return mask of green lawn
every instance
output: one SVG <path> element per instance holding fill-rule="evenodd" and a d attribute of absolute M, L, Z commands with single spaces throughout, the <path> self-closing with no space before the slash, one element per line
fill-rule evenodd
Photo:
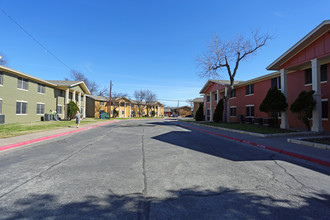
<path fill-rule="evenodd" d="M 230 129 L 239 130 L 257 133 L 264 134 L 286 133 L 290 132 L 294 132 L 295 131 L 269 127 L 264 126 L 247 124 L 229 123 L 228 124 L 224 123 L 204 122 L 194 122 L 197 123 L 211 126 L 218 127 L 226 128 Z M 182 120 L 188 122 L 196 121 L 191 119 L 189 120 Z"/>
<path fill-rule="evenodd" d="M 16 123 L 10 124 L 0 125 L 0 138 L 5 138 L 17 136 L 26 134 L 39 132 L 41 131 L 50 130 L 72 126 L 75 126 L 75 121 L 73 120 L 71 121 L 43 121 L 27 123 Z M 81 124 L 83 124 L 100 121 L 99 119 L 88 119 L 84 120 L 81 120 Z"/>

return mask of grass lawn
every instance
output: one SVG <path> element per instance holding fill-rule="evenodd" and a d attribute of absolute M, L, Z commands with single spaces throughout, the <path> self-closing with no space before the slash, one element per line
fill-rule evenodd
<path fill-rule="evenodd" d="M 41 131 L 50 130 L 72 126 L 75 126 L 75 120 L 71 120 L 73 121 L 42 121 L 27 123 L 16 123 L 10 124 L 0 125 L 0 138 L 5 138 L 17 136 L 26 134 L 39 132 Z M 81 120 L 81 124 L 83 124 L 100 121 L 99 119 L 88 119 L 84 120 Z"/>
<path fill-rule="evenodd" d="M 196 121 L 193 119 L 187 119 L 189 120 L 184 120 L 182 121 L 190 122 L 195 121 L 193 122 L 197 123 L 211 126 L 218 127 L 226 128 L 230 129 L 239 130 L 257 133 L 264 134 L 287 133 L 289 132 L 293 132 L 295 131 L 276 128 L 263 126 L 257 125 L 246 124 L 230 123 L 229 124 L 223 123 L 205 122 L 195 122 Z"/>

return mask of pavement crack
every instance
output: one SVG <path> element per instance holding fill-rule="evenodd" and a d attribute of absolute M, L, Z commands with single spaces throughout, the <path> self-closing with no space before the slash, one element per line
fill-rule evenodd
<path fill-rule="evenodd" d="M 142 127 L 141 147 L 142 155 L 142 169 L 143 181 L 144 187 L 142 191 L 142 197 L 139 203 L 138 212 L 138 219 L 141 220 L 147 220 L 149 219 L 150 209 L 150 200 L 147 199 L 147 192 L 148 190 L 146 168 L 145 150 L 144 141 L 144 127 Z"/>
<path fill-rule="evenodd" d="M 93 144 L 88 144 L 83 147 L 79 149 L 79 150 L 72 153 L 68 156 L 61 160 L 53 164 L 46 169 L 42 171 L 36 175 L 28 179 L 22 183 L 5 193 L 0 196 L 0 199 L 4 197 L 28 183 L 37 178 L 43 177 L 42 176 L 42 175 L 50 170 L 55 167 L 66 161 L 75 155 L 79 153 L 85 149 L 86 148 L 92 145 Z"/>
<path fill-rule="evenodd" d="M 308 188 L 308 187 L 298 180 L 295 176 L 288 172 L 286 168 L 280 165 L 274 158 L 275 155 L 271 155 L 271 158 L 275 164 L 283 170 L 285 174 L 287 174 L 289 176 L 296 182 L 302 187 L 300 188 Z M 292 188 L 291 186 L 290 188 Z"/>

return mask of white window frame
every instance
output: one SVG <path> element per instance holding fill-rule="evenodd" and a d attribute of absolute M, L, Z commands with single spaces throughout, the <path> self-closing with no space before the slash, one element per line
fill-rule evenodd
<path fill-rule="evenodd" d="M 23 100 L 16 100 L 16 105 L 17 107 L 17 102 L 26 103 L 28 106 L 28 102 Z M 19 114 L 16 113 L 16 115 L 29 115 L 26 113 L 24 114 L 21 113 Z M 27 113 L 27 108 L 26 107 L 26 111 Z M 16 108 L 15 111 L 17 110 Z M 21 110 L 22 110 L 22 109 L 21 108 Z"/>
<path fill-rule="evenodd" d="M 249 87 L 249 92 L 251 92 L 251 87 L 253 84 L 253 93 L 246 94 L 246 96 L 250 96 L 254 95 L 255 90 L 254 87 L 254 83 L 250 84 L 245 86 L 248 87 Z"/>
<path fill-rule="evenodd" d="M 45 113 L 45 103 L 39 102 L 35 103 L 37 104 L 37 109 L 36 114 L 39 115 L 44 115 Z M 44 112 L 42 113 L 38 113 L 38 105 L 44 105 Z"/>
<path fill-rule="evenodd" d="M 4 75 L 3 71 L 0 71 L 0 86 L 3 86 L 4 76 Z"/>
<path fill-rule="evenodd" d="M 22 78 L 24 77 L 17 77 L 17 82 L 20 78 L 22 81 L 21 87 L 18 87 L 18 85 L 17 85 L 17 89 L 24 91 L 28 91 L 29 87 L 29 86 L 28 82 L 29 83 L 28 79 Z M 26 80 L 27 85 L 27 89 L 22 88 L 24 87 L 24 80 Z M 18 84 L 18 82 L 16 83 Z"/>
<path fill-rule="evenodd" d="M 45 94 L 46 92 L 46 86 L 44 84 L 38 83 L 37 86 L 37 90 L 38 94 Z M 43 92 L 40 92 L 39 90 L 40 86 L 42 91 L 43 89 Z"/>
<path fill-rule="evenodd" d="M 63 115 L 63 105 L 57 105 L 56 108 L 56 113 L 59 115 Z M 61 113 L 58 113 L 57 108 L 60 107 L 61 107 Z"/>
<path fill-rule="evenodd" d="M 250 107 L 254 107 L 254 115 L 252 116 L 247 116 L 246 114 L 246 117 L 255 117 L 255 105 L 254 104 L 250 104 L 245 106 L 246 107 Z M 245 111 L 246 111 L 246 108 L 245 107 Z"/>
<path fill-rule="evenodd" d="M 3 100 L 4 99 L 0 98 L 1 105 L 0 106 L 0 115 L 2 115 L 2 112 Z"/>
<path fill-rule="evenodd" d="M 236 118 L 237 116 L 237 107 L 235 106 L 230 106 L 230 110 L 231 108 L 235 109 L 234 108 L 236 109 L 235 114 L 236 112 L 235 116 L 231 116 L 231 114 L 230 117 Z M 229 112 L 229 115 L 231 113 L 231 109 Z"/>

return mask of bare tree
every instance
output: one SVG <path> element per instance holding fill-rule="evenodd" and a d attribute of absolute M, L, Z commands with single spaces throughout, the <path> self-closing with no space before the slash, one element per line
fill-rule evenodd
<path fill-rule="evenodd" d="M 82 73 L 76 70 L 71 70 L 70 75 L 70 80 L 76 81 L 83 81 L 85 83 L 91 94 L 96 94 L 98 90 L 98 86 L 96 82 L 88 79 L 87 78 L 84 73 Z M 69 80 L 68 78 L 65 78 L 65 80 Z"/>
<path fill-rule="evenodd" d="M 7 66 L 8 64 L 8 60 L 6 55 L 0 52 L 0 65 Z"/>
<path fill-rule="evenodd" d="M 220 73 L 218 72 L 222 70 L 226 71 L 229 77 L 230 83 L 227 94 L 224 95 L 224 102 L 223 121 L 227 123 L 229 122 L 229 95 L 233 87 L 235 78 L 240 62 L 245 61 L 248 56 L 255 54 L 255 52 L 266 44 L 268 40 L 272 39 L 272 36 L 268 34 L 259 35 L 258 31 L 254 31 L 256 32 L 252 32 L 252 37 L 248 38 L 241 36 L 236 37 L 234 40 L 226 41 L 222 41 L 215 35 L 213 41 L 209 43 L 208 51 L 196 59 L 198 65 L 201 69 L 199 76 L 203 78 L 220 78 Z"/>
<path fill-rule="evenodd" d="M 149 90 L 145 90 L 144 92 L 145 94 L 145 98 L 144 98 L 147 109 L 147 116 L 149 116 L 149 110 L 152 108 L 152 104 L 156 102 L 156 97 L 157 97 L 155 93 L 154 93 Z"/>
<path fill-rule="evenodd" d="M 193 107 L 194 102 L 193 99 L 187 99 L 186 102 L 190 105 L 188 106 Z"/>
<path fill-rule="evenodd" d="M 134 92 L 134 96 L 139 109 L 139 116 L 141 116 L 142 110 L 143 102 L 145 99 L 145 91 L 143 90 L 137 90 Z"/>

